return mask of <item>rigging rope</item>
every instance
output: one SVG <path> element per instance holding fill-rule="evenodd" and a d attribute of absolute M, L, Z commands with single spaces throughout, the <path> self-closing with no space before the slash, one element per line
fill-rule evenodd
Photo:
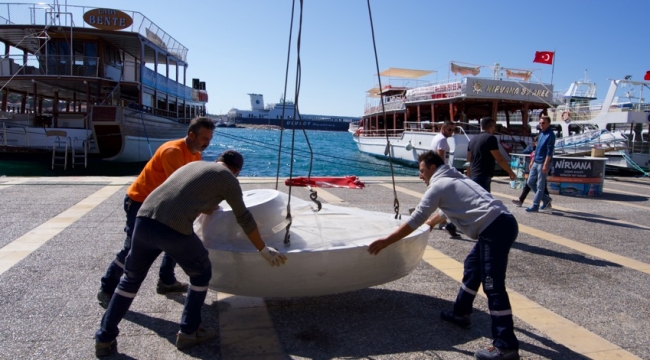
<path fill-rule="evenodd" d="M 373 21 L 370 4 L 370 0 L 367 0 L 367 4 L 371 29 L 373 44 L 376 68 L 379 85 L 380 93 L 380 99 L 382 107 L 382 114 L 384 118 L 384 130 L 386 138 L 386 151 L 384 155 L 388 157 L 390 166 L 394 197 L 393 205 L 395 214 L 395 219 L 400 219 L 401 217 L 399 213 L 399 201 L 397 196 L 393 166 L 392 156 L 390 150 L 390 140 L 388 136 L 387 125 L 387 118 L 385 108 L 384 99 L 384 95 L 382 91 L 381 78 L 378 62 L 377 50 L 376 45 Z"/>

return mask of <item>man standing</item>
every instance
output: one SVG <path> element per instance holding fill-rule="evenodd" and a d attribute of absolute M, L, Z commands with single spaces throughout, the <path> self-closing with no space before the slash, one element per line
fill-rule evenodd
<path fill-rule="evenodd" d="M 98 357 L 110 355 L 117 348 L 118 325 L 128 310 L 155 259 L 164 251 L 173 258 L 190 278 L 190 282 L 181 319 L 180 330 L 177 334 L 176 345 L 177 349 L 183 349 L 216 337 L 216 329 L 201 329 L 201 310 L 212 274 L 212 265 L 208 256 L 208 251 L 193 230 L 193 222 L 200 213 L 211 214 L 223 199 L 230 205 L 237 221 L 261 256 L 273 266 L 280 266 L 286 261 L 286 257 L 264 243 L 253 216 L 245 206 L 241 188 L 237 177 L 243 165 L 243 157 L 237 151 L 227 150 L 218 157 L 217 162 L 193 162 L 180 168 L 146 198 L 136 217 L 131 250 L 126 260 L 124 274 L 102 319 L 101 326 L 95 335 L 95 350 Z"/>
<path fill-rule="evenodd" d="M 166 142 L 160 146 L 136 179 L 128 189 L 124 199 L 124 209 L 126 213 L 126 224 L 124 229 L 126 236 L 122 250 L 117 253 L 115 258 L 111 263 L 101 281 L 100 289 L 97 296 L 100 307 L 106 308 L 117 286 L 124 271 L 124 263 L 131 247 L 132 237 L 136 216 L 142 204 L 148 195 L 161 184 L 174 172 L 182 166 L 193 161 L 198 161 L 202 159 L 201 152 L 208 147 L 213 136 L 215 126 L 213 121 L 206 117 L 196 117 L 190 122 L 186 138 Z M 175 261 L 165 253 L 161 264 L 157 286 L 157 293 L 162 294 L 173 292 L 183 292 L 187 291 L 187 284 L 178 282 L 174 274 Z"/>
<path fill-rule="evenodd" d="M 491 180 L 493 176 L 495 166 L 495 162 L 499 164 L 503 170 L 507 172 L 511 180 L 515 180 L 516 176 L 505 159 L 504 159 L 499 150 L 497 138 L 493 135 L 496 128 L 496 122 L 490 117 L 481 118 L 481 126 L 482 132 L 471 139 L 468 145 L 467 156 L 467 160 L 470 164 L 467 173 L 469 177 L 489 192 L 491 191 Z"/>
<path fill-rule="evenodd" d="M 527 184 L 535 194 L 532 206 L 526 209 L 527 212 L 537 212 L 540 210 L 546 210 L 551 208 L 551 199 L 549 195 L 544 193 L 546 186 L 547 175 L 549 170 L 554 151 L 555 141 L 555 135 L 550 126 L 550 118 L 547 116 L 541 116 L 539 120 L 539 124 L 541 132 L 538 136 L 537 146 L 533 160 L 530 165 L 530 172 Z"/>
<path fill-rule="evenodd" d="M 434 136 L 431 143 L 431 150 L 439 155 L 443 159 L 445 164 L 449 164 L 448 156 L 450 149 L 447 138 L 453 136 L 456 127 L 454 123 L 450 121 L 445 121 L 439 133 Z M 458 239 L 462 237 L 457 233 L 457 228 L 452 222 L 448 221 L 444 213 L 440 212 L 427 222 L 432 228 L 436 225 L 442 226 L 443 223 L 447 223 L 440 229 L 445 229 L 453 239 Z"/>
<path fill-rule="evenodd" d="M 462 284 L 452 310 L 441 312 L 441 319 L 462 327 L 469 327 L 473 301 L 481 284 L 488 299 L 488 306 L 492 321 L 493 347 L 475 352 L 475 358 L 480 360 L 491 359 L 519 359 L 518 349 L 519 343 L 514 333 L 512 312 L 505 284 L 506 270 L 510 248 L 518 236 L 518 223 L 501 201 L 494 199 L 490 193 L 457 171 L 444 164 L 443 160 L 430 150 L 418 156 L 420 176 L 428 186 L 427 190 L 409 220 L 388 236 L 378 239 L 370 245 L 368 251 L 372 254 L 378 254 L 381 250 L 405 237 L 424 223 L 438 207 L 466 234 L 477 242 L 465 260 Z"/>

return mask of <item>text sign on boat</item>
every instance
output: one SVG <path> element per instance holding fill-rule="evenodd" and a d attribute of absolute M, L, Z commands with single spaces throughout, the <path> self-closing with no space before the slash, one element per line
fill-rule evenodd
<path fill-rule="evenodd" d="M 87 11 L 83 17 L 84 21 L 89 25 L 102 30 L 122 30 L 132 25 L 133 19 L 127 14 L 121 11 L 112 9 L 100 8 Z"/>

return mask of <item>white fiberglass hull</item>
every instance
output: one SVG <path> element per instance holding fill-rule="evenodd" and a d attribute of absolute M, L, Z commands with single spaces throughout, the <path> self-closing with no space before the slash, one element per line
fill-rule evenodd
<path fill-rule="evenodd" d="M 338 293 L 366 288 L 398 279 L 410 273 L 419 264 L 428 241 L 428 228 L 423 225 L 406 238 L 386 248 L 377 257 L 368 253 L 368 245 L 380 237 L 388 234 L 405 221 L 393 219 L 393 215 L 325 204 L 319 212 L 314 212 L 310 203 L 292 196 L 291 201 L 292 224 L 290 228 L 290 246 L 284 246 L 285 227 L 281 225 L 286 216 L 286 204 L 288 196 L 273 190 L 245 190 L 244 197 L 247 206 L 254 216 L 265 242 L 286 255 L 288 259 L 285 265 L 272 268 L 250 243 L 237 223 L 227 203 L 211 215 L 201 215 L 195 223 L 195 229 L 209 251 L 213 274 L 210 289 L 238 295 L 268 297 L 284 297 L 315 296 Z"/>
<path fill-rule="evenodd" d="M 92 138 L 92 131 L 87 129 L 67 128 L 51 128 L 20 126 L 14 126 L 6 124 L 3 128 L 0 128 L 0 145 L 13 146 L 20 147 L 43 150 L 52 150 L 53 145 L 59 140 L 63 145 L 67 141 L 71 147 L 74 144 L 78 144 L 78 148 L 82 146 L 82 141 Z M 52 134 L 61 132 L 65 132 L 65 136 L 47 136 L 48 132 Z"/>

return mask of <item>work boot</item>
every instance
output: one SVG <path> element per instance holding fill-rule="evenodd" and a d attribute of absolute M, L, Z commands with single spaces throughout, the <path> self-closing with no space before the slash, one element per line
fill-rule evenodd
<path fill-rule="evenodd" d="M 158 280 L 157 286 L 156 290 L 158 294 L 177 293 L 179 292 L 182 293 L 186 292 L 188 287 L 187 284 L 177 281 L 174 283 L 169 285 L 165 284 L 160 280 Z"/>
<path fill-rule="evenodd" d="M 445 311 L 441 311 L 440 316 L 442 320 L 452 323 L 462 328 L 468 328 L 470 327 L 471 323 L 469 315 L 460 316 L 456 315 L 454 315 L 453 310 L 443 310 Z"/>
<path fill-rule="evenodd" d="M 500 349 L 494 346 L 487 349 L 479 350 L 475 352 L 475 359 L 480 360 L 516 360 L 520 359 L 520 357 L 517 349 Z"/>
<path fill-rule="evenodd" d="M 117 349 L 117 341 L 115 338 L 113 341 L 105 343 L 100 342 L 96 341 L 95 346 L 95 356 L 98 357 L 105 357 L 110 355 L 114 353 Z"/>
<path fill-rule="evenodd" d="M 180 331 L 177 333 L 177 337 L 176 344 L 177 349 L 184 349 L 206 341 L 215 338 L 217 334 L 216 330 L 208 328 L 208 329 L 199 328 L 198 330 L 191 334 L 186 334 Z"/>
<path fill-rule="evenodd" d="M 462 237 L 457 233 L 457 229 L 456 226 L 452 223 L 447 223 L 447 224 L 444 228 L 450 235 L 452 239 L 459 239 Z"/>
<path fill-rule="evenodd" d="M 106 310 L 111 299 L 113 294 L 111 294 L 107 293 L 100 289 L 100 290 L 97 294 L 97 298 L 99 305 Z"/>

